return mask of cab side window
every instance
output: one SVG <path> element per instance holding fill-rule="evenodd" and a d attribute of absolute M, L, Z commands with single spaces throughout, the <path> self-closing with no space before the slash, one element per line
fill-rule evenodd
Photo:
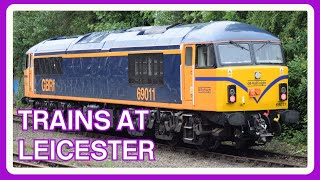
<path fill-rule="evenodd" d="M 192 64 L 192 47 L 187 47 L 186 49 L 185 66 L 191 66 Z"/>
<path fill-rule="evenodd" d="M 196 56 L 197 54 L 196 63 L 196 67 L 199 68 L 212 68 L 216 67 L 215 62 L 216 62 L 215 57 L 214 48 L 212 44 L 210 45 L 198 45 L 197 47 L 197 51 Z"/>
<path fill-rule="evenodd" d="M 25 58 L 25 68 L 26 70 L 29 66 L 28 61 L 28 57 L 30 56 L 26 55 Z"/>

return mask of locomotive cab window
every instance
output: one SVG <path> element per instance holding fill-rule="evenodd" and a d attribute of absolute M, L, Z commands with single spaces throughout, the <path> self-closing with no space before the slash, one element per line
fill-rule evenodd
<path fill-rule="evenodd" d="M 29 55 L 26 55 L 25 58 L 25 69 L 28 69 L 29 66 L 28 61 Z"/>
<path fill-rule="evenodd" d="M 163 85 L 164 81 L 163 80 L 163 54 L 161 53 L 150 53 L 148 54 L 129 54 L 128 57 L 128 76 L 129 84 L 134 85 Z"/>
<path fill-rule="evenodd" d="M 197 47 L 197 51 L 196 56 L 197 54 L 196 61 L 196 67 L 199 68 L 214 68 L 215 66 L 215 60 L 216 62 L 215 55 L 213 46 L 212 44 L 210 45 L 198 45 Z"/>
<path fill-rule="evenodd" d="M 30 68 L 34 68 L 34 60 L 32 55 L 30 55 Z"/>
<path fill-rule="evenodd" d="M 191 66 L 192 64 L 192 47 L 188 47 L 186 48 L 186 52 L 185 57 L 186 55 L 185 60 L 185 65 L 187 66 Z"/>
<path fill-rule="evenodd" d="M 263 43 L 253 44 L 253 46 L 256 62 L 260 64 L 282 64 L 283 62 L 283 58 L 281 46 L 278 44 L 271 44 L 268 42 Z"/>
<path fill-rule="evenodd" d="M 219 58 L 222 65 L 235 65 L 242 64 L 240 65 L 247 64 L 251 64 L 252 62 L 251 57 L 250 48 L 248 43 L 240 43 L 231 41 L 228 43 L 219 44 L 217 49 L 219 53 Z"/>

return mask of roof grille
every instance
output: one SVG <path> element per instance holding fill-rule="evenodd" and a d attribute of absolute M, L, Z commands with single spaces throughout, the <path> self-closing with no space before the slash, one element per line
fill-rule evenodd
<path fill-rule="evenodd" d="M 94 32 L 96 33 L 92 33 L 89 35 L 84 37 L 79 41 L 77 42 L 80 43 L 100 43 L 103 39 L 109 35 L 109 33 L 105 32 Z"/>
<path fill-rule="evenodd" d="M 71 36 L 57 37 L 51 38 L 46 41 L 56 40 L 69 39 L 77 38 L 81 36 L 77 35 L 75 36 Z"/>
<path fill-rule="evenodd" d="M 138 34 L 139 35 L 146 35 L 157 34 L 161 34 L 167 31 L 167 30 L 180 24 L 181 23 L 176 23 L 178 24 L 175 24 L 167 26 L 152 26 L 151 28 L 147 29 L 145 29 Z"/>

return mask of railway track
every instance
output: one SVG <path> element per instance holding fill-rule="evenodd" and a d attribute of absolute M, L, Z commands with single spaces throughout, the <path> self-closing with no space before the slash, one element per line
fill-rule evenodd
<path fill-rule="evenodd" d="M 249 149 L 244 153 L 237 150 L 230 146 L 224 146 L 216 152 L 206 151 L 201 151 L 197 149 L 183 146 L 172 146 L 165 143 L 156 142 L 156 146 L 158 149 L 162 149 L 189 154 L 195 156 L 199 156 L 209 158 L 213 158 L 223 160 L 231 161 L 237 163 L 244 163 L 252 165 L 254 167 L 294 167 L 303 168 L 307 166 L 307 157 L 291 155 L 276 153 L 272 152 L 253 149 Z M 100 139 L 109 138 L 119 138 L 119 136 L 113 136 L 108 134 L 104 134 L 92 132 L 71 132 L 81 135 L 92 138 L 102 138 Z M 13 114 L 13 122 L 21 123 L 21 117 Z M 33 122 L 29 121 L 28 123 L 31 127 L 32 123 Z M 62 133 L 69 133 L 67 132 L 61 132 Z M 126 139 L 131 137 L 125 137 Z M 122 140 L 124 138 L 121 136 Z"/>
<path fill-rule="evenodd" d="M 55 161 L 44 160 L 40 161 L 21 161 L 14 159 L 17 158 L 19 155 L 17 153 L 13 153 L 14 160 L 13 161 L 13 166 L 16 167 L 24 167 L 41 168 L 77 168 L 74 166 L 70 165 L 63 163 L 62 163 Z"/>
<path fill-rule="evenodd" d="M 221 145 L 221 146 L 216 152 L 230 155 L 249 158 L 266 160 L 271 159 L 278 162 L 283 162 L 283 164 L 290 164 L 290 161 L 293 166 L 284 166 L 287 167 L 306 167 L 307 165 L 307 157 L 303 156 L 295 155 L 290 155 L 281 153 L 277 153 L 269 151 L 254 149 L 248 149 L 245 151 L 241 151 L 237 149 L 234 148 L 234 146 L 228 145 Z"/>
<path fill-rule="evenodd" d="M 23 162 L 14 160 L 13 162 L 13 166 L 16 167 L 20 167 L 23 168 L 21 167 L 36 168 L 46 168 L 43 166 L 32 163 Z"/>
<path fill-rule="evenodd" d="M 237 163 L 243 163 L 250 164 L 255 167 L 257 166 L 262 167 L 302 167 L 300 168 L 307 167 L 301 164 L 282 162 L 258 158 L 248 157 L 240 155 L 234 155 L 227 152 L 222 153 L 220 152 L 200 151 L 196 149 L 192 148 L 180 147 L 173 147 L 165 144 L 161 144 L 157 143 L 156 146 L 158 148 L 164 148 L 166 149 L 171 148 L 169 149 L 176 152 L 180 152 L 190 154 L 204 157 L 209 158 L 215 158 L 217 159 L 231 161 Z"/>

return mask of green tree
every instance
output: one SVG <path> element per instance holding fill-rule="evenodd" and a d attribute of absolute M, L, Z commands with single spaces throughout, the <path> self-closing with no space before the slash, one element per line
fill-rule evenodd
<path fill-rule="evenodd" d="M 94 21 L 95 16 L 94 16 L 93 12 L 85 12 L 59 11 L 55 12 L 49 11 L 42 11 L 38 12 L 34 11 L 28 12 L 22 11 L 13 13 L 13 39 L 14 57 L 13 61 L 14 69 L 14 77 L 21 77 L 23 74 L 24 57 L 27 50 L 38 43 L 46 39 L 59 36 L 67 36 L 87 33 L 91 31 L 90 30 L 87 24 L 90 22 Z"/>

